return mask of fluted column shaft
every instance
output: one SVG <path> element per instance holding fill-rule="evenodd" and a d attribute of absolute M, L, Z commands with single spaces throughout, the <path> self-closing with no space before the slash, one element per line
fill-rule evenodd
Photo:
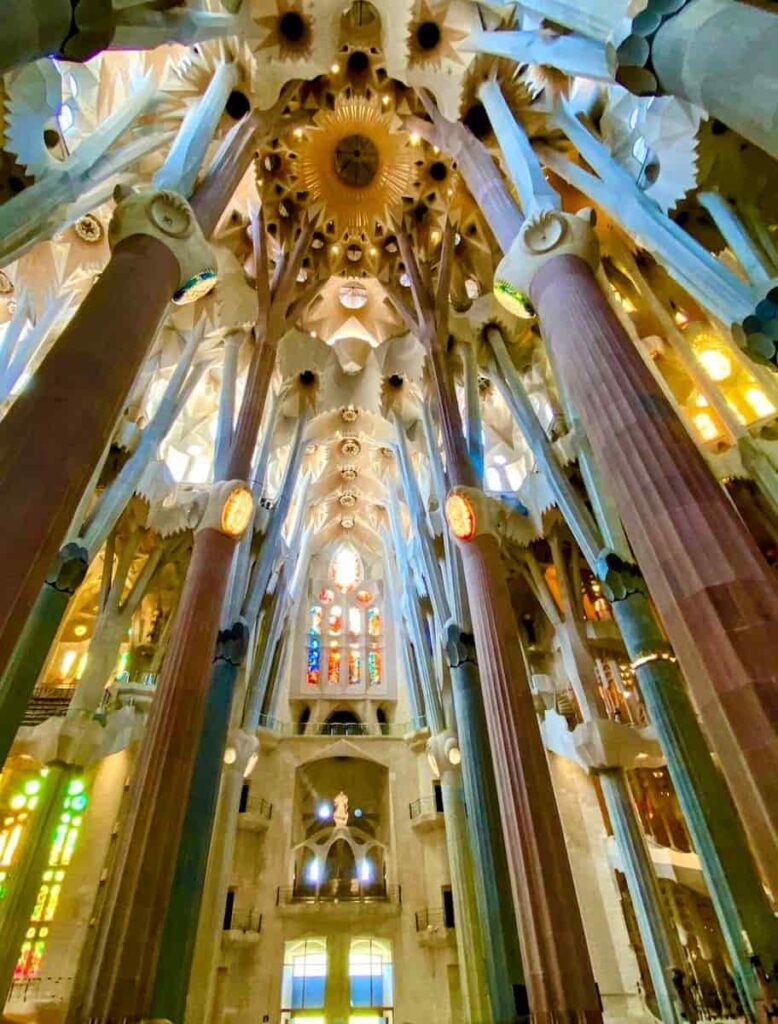
<path fill-rule="evenodd" d="M 613 494 L 621 519 L 688 681 L 704 725 L 730 785 L 765 872 L 778 866 L 776 831 L 778 791 L 778 734 L 776 727 L 778 668 L 774 644 L 778 629 L 778 593 L 767 566 L 746 529 L 632 345 L 599 288 L 591 268 L 578 256 L 560 255 L 549 259 L 534 276 L 530 293 L 542 322 L 546 342 Z"/>
<path fill-rule="evenodd" d="M 0 583 L 0 672 L 4 669 L 91 476 L 108 443 L 133 382 L 179 283 L 180 266 L 171 249 L 154 237 L 136 233 L 117 244 L 106 267 L 35 374 L 34 383 L 20 394 L 0 425 L 0 534 L 10 539 Z M 223 150 L 191 201 L 203 234 L 210 235 L 252 158 L 257 121 L 253 115 L 236 127 L 229 150 Z"/>
<path fill-rule="evenodd" d="M 489 749 L 488 734 L 472 637 L 457 631 L 455 639 L 450 636 L 447 647 L 458 739 L 462 753 L 461 773 L 467 811 L 466 820 L 475 869 L 475 886 L 482 931 L 492 1014 L 495 1024 L 513 1021 L 520 1007 L 526 1012 L 527 995 L 522 972 L 516 924 L 512 901 L 506 899 L 493 881 L 510 876 L 500 824 L 500 814 L 493 766 Z"/>
<path fill-rule="evenodd" d="M 600 1021 L 601 1011 L 551 779 L 519 643 L 514 613 L 497 540 L 492 534 L 482 533 L 461 547 L 470 602 L 486 716 L 488 724 L 516 915 L 521 929 L 522 956 L 532 1018 L 539 1021 Z"/>
<path fill-rule="evenodd" d="M 476 904 L 473 865 L 466 829 L 466 816 L 457 772 L 442 765 L 440 778 L 444 815 L 447 851 L 451 877 L 457 947 L 467 1024 L 484 1024 L 500 1020 L 490 1011 L 481 925 Z"/>
<path fill-rule="evenodd" d="M 213 528 L 204 528 L 197 535 L 172 635 L 130 788 L 127 813 L 107 885 L 105 900 L 92 940 L 82 952 L 68 1019 L 75 1024 L 148 1017 L 162 935 L 160 924 L 167 910 L 194 767 L 194 758 L 201 735 L 219 618 L 236 542 Z"/>

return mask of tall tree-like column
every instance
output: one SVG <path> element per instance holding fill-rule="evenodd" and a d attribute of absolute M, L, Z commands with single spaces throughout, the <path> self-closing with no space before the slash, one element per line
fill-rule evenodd
<path fill-rule="evenodd" d="M 517 626 L 496 536 L 490 532 L 486 515 L 480 517 L 480 529 L 461 547 L 477 650 L 516 916 L 521 932 L 522 956 L 531 1014 L 541 1020 L 600 1021 L 602 1014 L 549 771 L 518 638 Z M 425 345 L 431 365 L 451 483 L 478 497 L 475 475 L 467 457 L 461 419 L 445 357 L 453 235 L 450 225 L 445 234 L 435 295 L 426 288 L 408 237 L 400 235 L 401 253 L 412 283 L 419 336 Z"/>
<path fill-rule="evenodd" d="M 615 524 L 601 515 L 602 531 L 571 480 L 566 475 L 534 411 L 498 328 L 489 328 L 486 336 L 496 358 L 490 370 L 529 445 L 592 571 L 602 578 L 629 656 L 639 662 L 635 668 L 639 688 L 667 762 L 668 770 L 694 844 L 744 1000 L 755 1010 L 761 996 L 753 955 L 768 973 L 775 975 L 774 965 L 778 960 L 778 924 L 772 911 L 729 790 L 711 756 L 677 663 L 664 655 L 671 654 L 637 567 L 631 561 L 628 545 Z M 597 494 L 590 496 L 594 508 L 602 508 L 611 501 L 599 482 Z M 601 555 L 610 546 L 611 554 Z"/>
<path fill-rule="evenodd" d="M 778 863 L 778 735 L 774 727 L 778 677 L 773 642 L 778 625 L 778 592 L 758 549 L 634 348 L 597 284 L 598 247 L 588 219 L 545 210 L 527 222 L 497 272 L 498 295 L 515 303 L 527 295 L 537 309 L 550 353 L 611 489 L 631 543 L 693 693 L 699 711 L 765 870 Z"/>
<path fill-rule="evenodd" d="M 14 542 L 8 545 L 6 565 L 0 584 L 0 669 L 4 668 L 68 528 L 93 471 L 107 445 L 133 382 L 172 298 L 196 297 L 195 279 L 215 265 L 203 235 L 210 235 L 254 155 L 259 116 L 251 114 L 232 137 L 230 150 L 221 152 L 190 204 L 175 192 L 149 192 L 126 197 L 117 207 L 111 227 L 112 257 L 79 309 L 35 374 L 34 385 L 21 393 L 0 426 L 0 533 Z"/>
<path fill-rule="evenodd" d="M 162 935 L 159 925 L 168 907 L 204 718 L 214 651 L 237 537 L 242 535 L 251 519 L 252 497 L 247 483 L 279 342 L 284 330 L 299 267 L 312 232 L 311 224 L 304 225 L 278 279 L 271 285 L 263 225 L 255 222 L 255 258 L 258 307 L 255 345 L 227 469 L 231 481 L 213 485 L 195 540 L 191 561 L 128 799 L 128 810 L 93 940 L 83 949 L 68 1018 L 74 1022 L 89 1019 L 100 1021 L 149 1016 Z"/>

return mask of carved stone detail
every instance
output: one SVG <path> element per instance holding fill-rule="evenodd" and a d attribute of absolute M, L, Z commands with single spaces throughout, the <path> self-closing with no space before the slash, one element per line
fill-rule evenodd
<path fill-rule="evenodd" d="M 46 584 L 54 589 L 63 593 L 73 594 L 85 577 L 89 564 L 89 557 L 86 548 L 74 541 L 68 543 L 61 548 L 55 561 L 46 577 Z"/>
<path fill-rule="evenodd" d="M 498 265 L 494 280 L 494 294 L 503 307 L 513 314 L 527 318 L 535 315 L 535 310 L 529 298 L 532 281 L 541 268 L 551 259 L 561 255 L 577 256 L 583 260 L 595 271 L 599 265 L 599 245 L 593 229 L 594 212 L 587 209 L 573 215 L 554 210 L 543 210 L 526 219 L 512 245 Z"/>
<path fill-rule="evenodd" d="M 109 228 L 109 243 L 112 251 L 123 241 L 132 235 L 143 234 L 151 236 L 167 247 L 178 261 L 180 271 L 179 286 L 172 300 L 179 304 L 190 303 L 202 297 L 212 289 L 216 281 L 216 258 L 204 237 L 192 208 L 184 197 L 170 190 L 157 190 L 138 192 L 118 187 L 114 194 L 117 204 Z"/>

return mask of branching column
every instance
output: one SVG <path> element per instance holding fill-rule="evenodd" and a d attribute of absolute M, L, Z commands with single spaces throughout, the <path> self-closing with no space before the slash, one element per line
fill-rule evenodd
<path fill-rule="evenodd" d="M 111 230 L 114 246 L 110 260 L 79 309 L 35 374 L 35 384 L 21 393 L 0 425 L 0 533 L 14 542 L 7 545 L 5 568 L 0 583 L 0 671 L 4 668 L 68 528 L 93 471 L 109 441 L 135 377 L 176 289 L 214 264 L 202 234 L 210 234 L 253 157 L 258 122 L 252 114 L 233 139 L 233 148 L 205 178 L 191 206 L 175 192 L 151 192 L 126 198 L 116 209 Z"/>
<path fill-rule="evenodd" d="M 611 490 L 628 536 L 690 686 L 706 730 L 728 780 L 765 871 L 773 871 L 778 863 L 776 824 L 778 817 L 778 734 L 775 728 L 777 672 L 774 644 L 778 623 L 778 590 L 754 542 L 625 333 L 594 278 L 598 255 L 594 233 L 583 219 L 553 211 L 526 222 L 496 276 L 517 294 L 529 295 L 537 310 L 550 352 Z"/>

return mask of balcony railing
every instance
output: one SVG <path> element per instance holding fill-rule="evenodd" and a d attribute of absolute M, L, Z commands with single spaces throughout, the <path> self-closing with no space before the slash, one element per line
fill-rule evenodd
<path fill-rule="evenodd" d="M 311 886 L 303 885 L 277 888 L 276 905 L 351 903 L 388 903 L 401 905 L 401 887 L 397 885 L 358 885 L 354 888 L 350 882 L 340 882 L 335 885 L 324 883 L 318 890 Z"/>
<path fill-rule="evenodd" d="M 229 926 L 224 928 L 225 931 L 259 934 L 261 930 L 262 926 L 263 915 L 256 911 L 249 911 L 242 914 L 233 914 L 229 922 Z"/>
<path fill-rule="evenodd" d="M 431 928 L 435 929 L 440 928 L 449 928 L 453 927 L 453 923 L 448 923 L 445 908 L 425 908 L 415 912 L 415 920 L 417 932 L 424 932 Z"/>
<path fill-rule="evenodd" d="M 22 725 L 27 726 L 35 726 L 52 717 L 65 717 L 74 691 L 74 687 L 36 687 L 23 716 Z"/>
<path fill-rule="evenodd" d="M 416 732 L 426 727 L 426 720 L 422 717 L 414 719 L 410 722 L 398 723 L 304 723 L 286 722 L 269 715 L 260 715 L 259 727 L 269 730 L 279 736 L 357 736 L 384 736 L 401 738 L 409 733 Z"/>
<path fill-rule="evenodd" d="M 438 807 L 438 802 L 436 796 L 426 796 L 417 799 L 409 804 L 409 814 L 411 821 L 413 821 L 424 815 L 429 815 L 442 813 L 442 808 Z"/>

